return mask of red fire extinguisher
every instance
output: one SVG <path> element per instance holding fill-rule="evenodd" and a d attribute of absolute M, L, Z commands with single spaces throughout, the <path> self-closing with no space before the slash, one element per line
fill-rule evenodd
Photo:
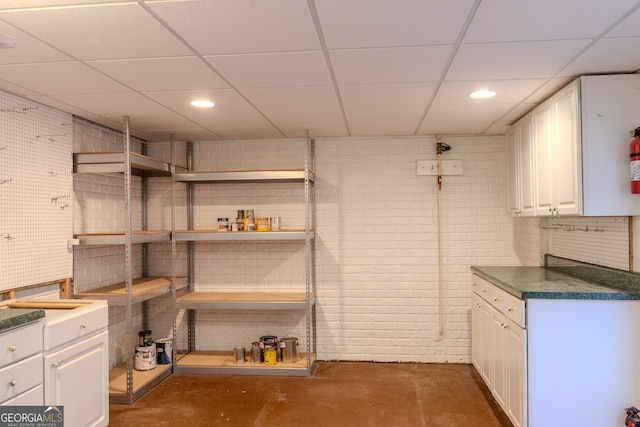
<path fill-rule="evenodd" d="M 640 126 L 632 131 L 634 138 L 630 145 L 630 166 L 631 194 L 640 194 Z"/>

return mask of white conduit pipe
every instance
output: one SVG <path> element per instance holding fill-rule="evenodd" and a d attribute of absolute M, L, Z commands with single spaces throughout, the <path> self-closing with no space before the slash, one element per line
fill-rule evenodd
<path fill-rule="evenodd" d="M 437 334 L 435 340 L 439 341 L 443 338 L 444 308 L 444 301 L 443 270 L 442 243 L 442 219 L 441 196 L 442 182 L 441 161 L 442 153 L 440 136 L 436 137 L 437 161 L 437 182 L 438 186 L 437 191 L 437 223 L 438 245 L 438 321 Z"/>

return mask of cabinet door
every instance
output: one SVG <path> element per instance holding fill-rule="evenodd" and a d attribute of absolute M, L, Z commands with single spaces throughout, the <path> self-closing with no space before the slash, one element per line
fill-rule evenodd
<path fill-rule="evenodd" d="M 547 102 L 539 107 L 533 114 L 533 135 L 535 148 L 534 163 L 534 168 L 535 216 L 551 216 L 553 213 L 554 203 L 552 191 L 552 183 L 553 181 L 551 157 L 551 135 L 553 103 Z"/>
<path fill-rule="evenodd" d="M 552 139 L 553 148 L 551 149 L 553 170 L 554 206 L 556 215 L 574 215 L 579 214 L 581 189 L 580 147 L 578 129 L 578 97 L 576 84 L 571 84 L 553 97 L 554 115 L 552 131 L 554 132 Z"/>
<path fill-rule="evenodd" d="M 45 380 L 45 405 L 64 405 L 65 424 L 72 426 L 102 426 L 108 424 L 108 332 L 105 331 L 88 339 L 51 354 L 45 354 L 44 364 Z"/>
<path fill-rule="evenodd" d="M 532 136 L 533 132 L 533 121 L 530 116 L 523 119 L 520 124 L 519 140 L 520 176 L 520 186 L 521 216 L 534 216 L 534 180 L 533 163 L 534 149 Z"/>
<path fill-rule="evenodd" d="M 492 338 L 493 348 L 492 369 L 494 377 L 493 383 L 491 389 L 496 401 L 502 408 L 506 408 L 507 394 L 507 359 L 509 356 L 507 353 L 507 345 L 505 327 L 506 329 L 505 316 L 493 309 L 491 315 L 490 331 Z"/>
<path fill-rule="evenodd" d="M 510 214 L 514 216 L 519 216 L 521 212 L 522 201 L 521 200 L 521 185 L 520 181 L 522 176 L 519 165 L 520 161 L 519 145 L 520 137 L 520 126 L 516 125 L 510 129 L 506 136 L 507 168 L 508 202 L 508 209 Z"/>
<path fill-rule="evenodd" d="M 473 294 L 472 319 L 472 359 L 476 368 L 487 385 L 490 387 L 494 379 L 492 359 L 493 361 L 494 343 L 492 342 L 491 325 L 492 308 L 488 304 L 475 294 Z"/>
<path fill-rule="evenodd" d="M 527 363 L 526 359 L 527 355 L 526 346 L 526 330 L 521 328 L 511 321 L 505 318 L 504 337 L 506 385 L 506 412 L 515 427 L 521 427 L 526 425 L 527 409 L 527 392 L 526 371 Z"/>

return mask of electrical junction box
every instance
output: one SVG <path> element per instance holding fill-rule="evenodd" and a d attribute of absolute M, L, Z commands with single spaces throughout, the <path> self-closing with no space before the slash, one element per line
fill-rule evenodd
<path fill-rule="evenodd" d="M 463 175 L 462 161 L 460 160 L 441 160 L 441 176 Z M 423 175 L 436 176 L 438 175 L 437 160 L 425 160 L 421 161 L 417 161 L 417 175 L 419 176 Z"/>

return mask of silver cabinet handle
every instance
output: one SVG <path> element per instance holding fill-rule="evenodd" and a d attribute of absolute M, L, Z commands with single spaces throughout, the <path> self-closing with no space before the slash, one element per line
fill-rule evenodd
<path fill-rule="evenodd" d="M 87 328 L 87 324 L 84 322 L 80 324 L 80 328 L 83 329 Z"/>
<path fill-rule="evenodd" d="M 9 385 L 13 386 L 14 388 L 17 384 L 17 379 L 13 379 L 9 381 Z"/>
<path fill-rule="evenodd" d="M 484 287 L 481 291 L 484 293 L 486 293 L 488 290 L 485 288 Z"/>
<path fill-rule="evenodd" d="M 511 312 L 515 311 L 514 310 L 514 308 L 512 307 L 508 307 L 508 311 Z"/>
<path fill-rule="evenodd" d="M 56 367 L 60 364 L 59 363 L 58 361 L 55 361 L 50 365 L 55 368 Z"/>
<path fill-rule="evenodd" d="M 17 346 L 15 344 L 11 344 L 10 346 L 9 344 L 9 349 L 11 352 L 15 352 L 17 350 Z"/>
<path fill-rule="evenodd" d="M 497 302 L 503 299 L 504 298 L 498 297 L 494 297 L 494 302 Z"/>

